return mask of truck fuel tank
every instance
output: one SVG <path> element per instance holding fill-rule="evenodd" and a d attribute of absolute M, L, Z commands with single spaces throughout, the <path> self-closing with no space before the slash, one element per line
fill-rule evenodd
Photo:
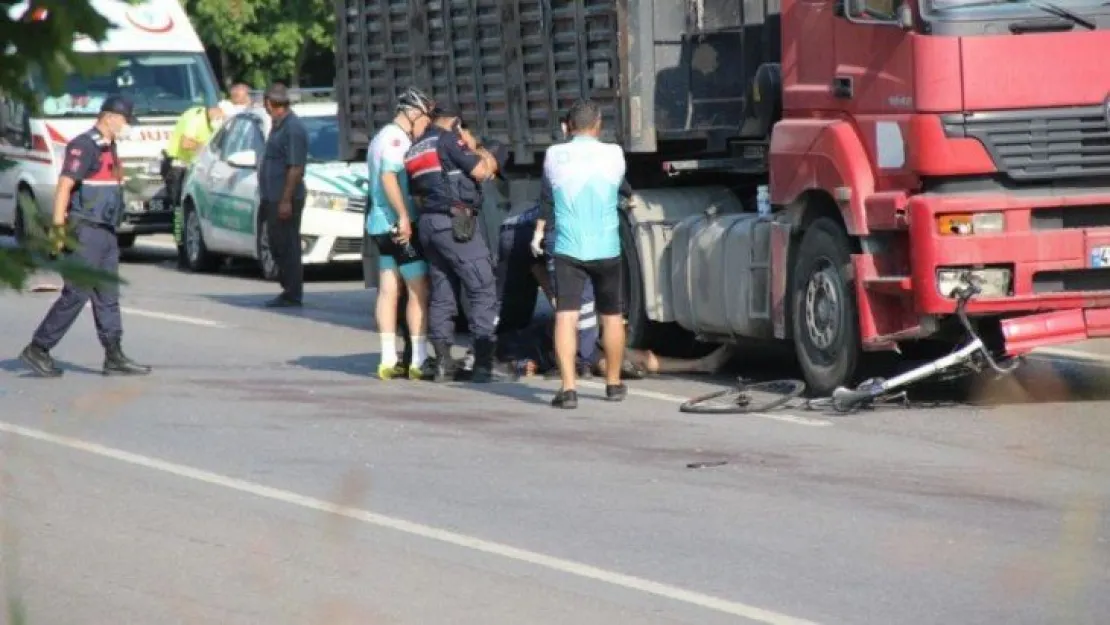
<path fill-rule="evenodd" d="M 674 227 L 671 242 L 670 288 L 675 320 L 679 325 L 696 334 L 766 338 L 773 336 L 770 306 L 770 237 L 772 221 L 753 212 L 740 212 L 735 212 L 696 215 L 685 218 Z"/>

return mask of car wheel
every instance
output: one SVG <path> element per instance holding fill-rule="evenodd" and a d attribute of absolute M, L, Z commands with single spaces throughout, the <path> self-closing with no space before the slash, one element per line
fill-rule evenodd
<path fill-rule="evenodd" d="M 185 250 L 185 257 L 187 268 L 193 272 L 210 272 L 215 270 L 218 265 L 219 259 L 210 253 L 204 243 L 200 216 L 191 204 L 187 204 L 185 210 L 185 222 L 183 236 L 183 246 Z"/>
<path fill-rule="evenodd" d="M 279 269 L 270 244 L 269 234 L 269 230 L 264 222 L 260 221 L 256 228 L 256 246 L 259 269 L 264 280 L 271 281 L 276 281 L 279 277 Z"/>
<path fill-rule="evenodd" d="M 797 248 L 792 277 L 792 323 L 795 351 L 805 379 L 811 392 L 821 395 L 830 393 L 838 386 L 848 385 L 853 381 L 860 358 L 859 324 L 850 255 L 850 242 L 843 228 L 831 219 L 821 218 L 810 224 Z"/>

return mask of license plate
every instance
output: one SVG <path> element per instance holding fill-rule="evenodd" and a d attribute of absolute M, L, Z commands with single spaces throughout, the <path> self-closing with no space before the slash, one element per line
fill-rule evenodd
<path fill-rule="evenodd" d="M 149 201 L 150 211 L 154 212 L 158 212 L 166 210 L 166 207 L 162 199 L 153 199 Z"/>
<path fill-rule="evenodd" d="M 1103 268 L 1110 267 L 1110 246 L 1099 246 L 1091 249 L 1090 254 L 1090 266 L 1093 268 Z"/>

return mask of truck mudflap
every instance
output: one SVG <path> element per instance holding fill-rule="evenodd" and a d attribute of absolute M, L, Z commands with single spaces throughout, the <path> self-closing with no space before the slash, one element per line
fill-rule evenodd
<path fill-rule="evenodd" d="M 1076 342 L 1094 338 L 1110 336 L 1110 307 L 1060 310 L 1009 318 L 1001 322 L 1007 356 L 1015 356 L 1027 353 L 1036 348 Z"/>

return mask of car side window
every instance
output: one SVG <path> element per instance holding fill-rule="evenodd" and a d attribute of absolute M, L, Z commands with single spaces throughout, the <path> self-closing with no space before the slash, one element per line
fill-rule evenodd
<path fill-rule="evenodd" d="M 209 143 L 211 151 L 218 157 L 222 157 L 224 148 L 229 131 L 230 123 L 220 129 L 212 138 Z"/>
<path fill-rule="evenodd" d="M 255 122 L 251 124 L 250 149 L 259 154 L 262 152 L 265 146 L 265 140 L 260 123 Z"/>
<path fill-rule="evenodd" d="M 237 119 L 233 123 L 229 131 L 225 146 L 222 153 L 223 159 L 242 151 L 250 149 L 250 142 L 252 127 L 252 122 L 246 119 Z"/>

